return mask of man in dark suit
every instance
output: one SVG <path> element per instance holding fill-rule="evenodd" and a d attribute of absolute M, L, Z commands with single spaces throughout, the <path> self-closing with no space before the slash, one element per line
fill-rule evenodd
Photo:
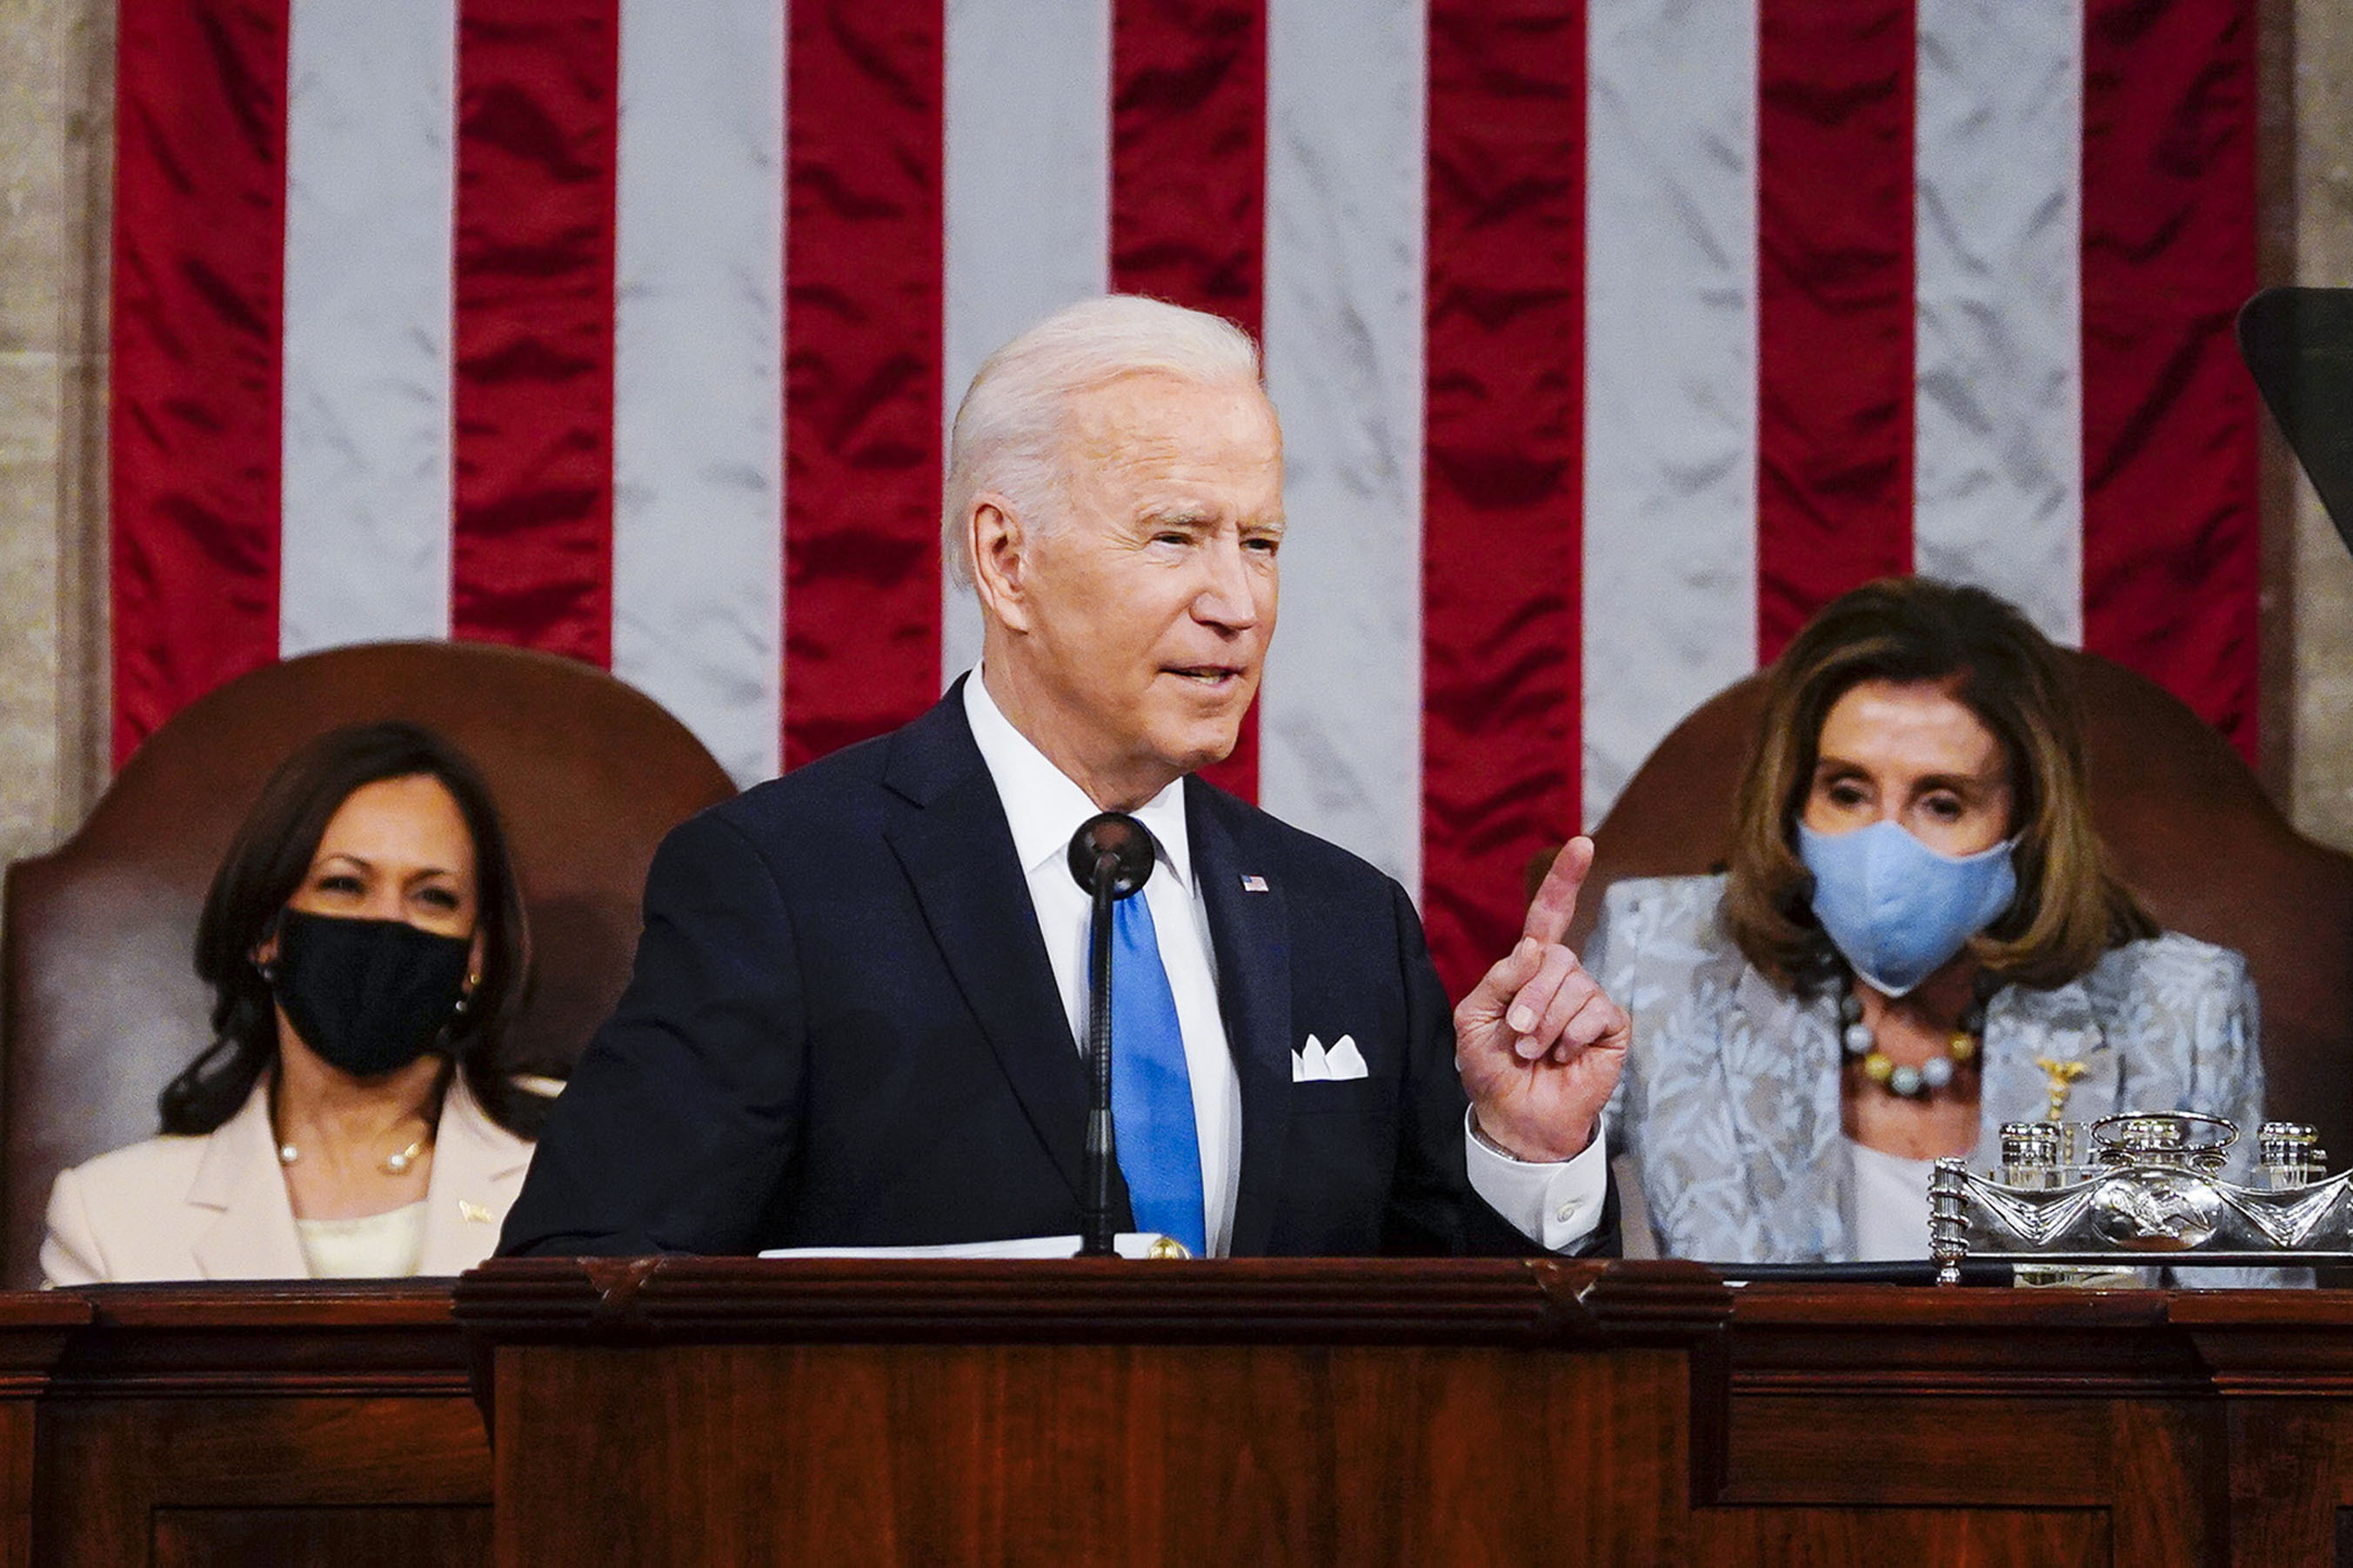
<path fill-rule="evenodd" d="M 1071 831 L 1099 810 L 1132 811 L 1153 835 L 1160 868 L 1124 909 L 1142 931 L 1118 973 L 1145 994 L 1138 1059 L 1120 1058 L 1120 1107 L 1121 1204 L 1209 1253 L 1313 1255 L 1592 1248 L 1610 1238 L 1598 1121 L 1621 1064 L 1629 1024 L 1560 942 L 1592 849 L 1576 839 L 1532 906 L 1525 936 L 1451 1014 L 1403 889 L 1366 864 L 1189 776 L 1232 749 L 1274 626 L 1282 519 L 1280 435 L 1249 338 L 1212 317 L 1120 297 L 1068 309 L 998 352 L 978 374 L 955 424 L 944 523 L 949 561 L 976 585 L 987 625 L 982 666 L 913 724 L 761 786 L 677 829 L 654 861 L 633 981 L 557 1103 L 501 1242 L 507 1253 L 748 1252 L 765 1247 L 932 1245 L 1076 1232 L 1081 1215 L 1087 902 L 1064 863 Z"/>

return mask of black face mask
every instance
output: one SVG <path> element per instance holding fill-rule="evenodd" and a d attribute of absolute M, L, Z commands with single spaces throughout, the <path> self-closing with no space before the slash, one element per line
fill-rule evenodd
<path fill-rule="evenodd" d="M 459 1012 L 471 954 L 470 940 L 427 932 L 404 921 L 330 917 L 287 910 L 279 923 L 279 951 L 270 975 L 277 1000 L 302 1041 L 332 1065 L 356 1077 L 375 1077 L 407 1065 L 435 1043 Z"/>

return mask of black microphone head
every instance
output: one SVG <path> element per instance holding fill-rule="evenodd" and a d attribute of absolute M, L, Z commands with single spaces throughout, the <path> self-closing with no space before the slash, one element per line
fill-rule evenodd
<path fill-rule="evenodd" d="M 2279 287 L 2261 290 L 2241 310 L 2237 332 L 2242 357 L 2293 451 L 2303 465 L 2340 537 L 2353 550 L 2353 288 Z"/>
<path fill-rule="evenodd" d="M 1075 833 L 1069 850 L 1069 868 L 1079 885 L 1092 895 L 1097 890 L 1098 876 L 1108 875 L 1113 898 L 1124 898 L 1142 889 L 1154 868 L 1155 854 L 1151 835 L 1136 818 L 1119 812 L 1104 812 L 1087 821 Z"/>

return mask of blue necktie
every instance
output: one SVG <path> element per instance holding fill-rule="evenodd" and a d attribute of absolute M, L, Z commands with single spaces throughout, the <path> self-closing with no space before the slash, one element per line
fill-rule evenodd
<path fill-rule="evenodd" d="M 1141 1231 L 1164 1233 L 1183 1243 L 1196 1257 L 1206 1255 L 1203 1184 L 1188 1071 L 1173 994 L 1159 952 L 1152 916 L 1140 891 L 1113 905 L 1112 1004 L 1113 1121 L 1118 1163 L 1129 1189 L 1134 1222 Z"/>

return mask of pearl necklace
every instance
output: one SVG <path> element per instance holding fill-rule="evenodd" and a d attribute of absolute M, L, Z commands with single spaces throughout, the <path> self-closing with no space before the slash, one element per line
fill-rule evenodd
<path fill-rule="evenodd" d="M 1978 994 L 1965 1010 L 1943 1053 L 1917 1065 L 1897 1064 L 1878 1048 L 1872 1027 L 1863 1021 L 1862 1000 L 1855 990 L 1852 974 L 1842 972 L 1838 998 L 1844 1055 L 1859 1060 L 1865 1079 L 1905 1099 L 1924 1100 L 1949 1084 L 1958 1069 L 1978 1058 L 1984 1026 L 1985 998 Z"/>
<path fill-rule="evenodd" d="M 399 1176 L 406 1173 L 425 1148 L 430 1134 L 415 1141 L 379 1162 L 379 1169 L 388 1175 Z M 302 1157 L 300 1148 L 290 1142 L 283 1142 L 277 1146 L 277 1156 L 282 1166 L 292 1166 Z"/>

